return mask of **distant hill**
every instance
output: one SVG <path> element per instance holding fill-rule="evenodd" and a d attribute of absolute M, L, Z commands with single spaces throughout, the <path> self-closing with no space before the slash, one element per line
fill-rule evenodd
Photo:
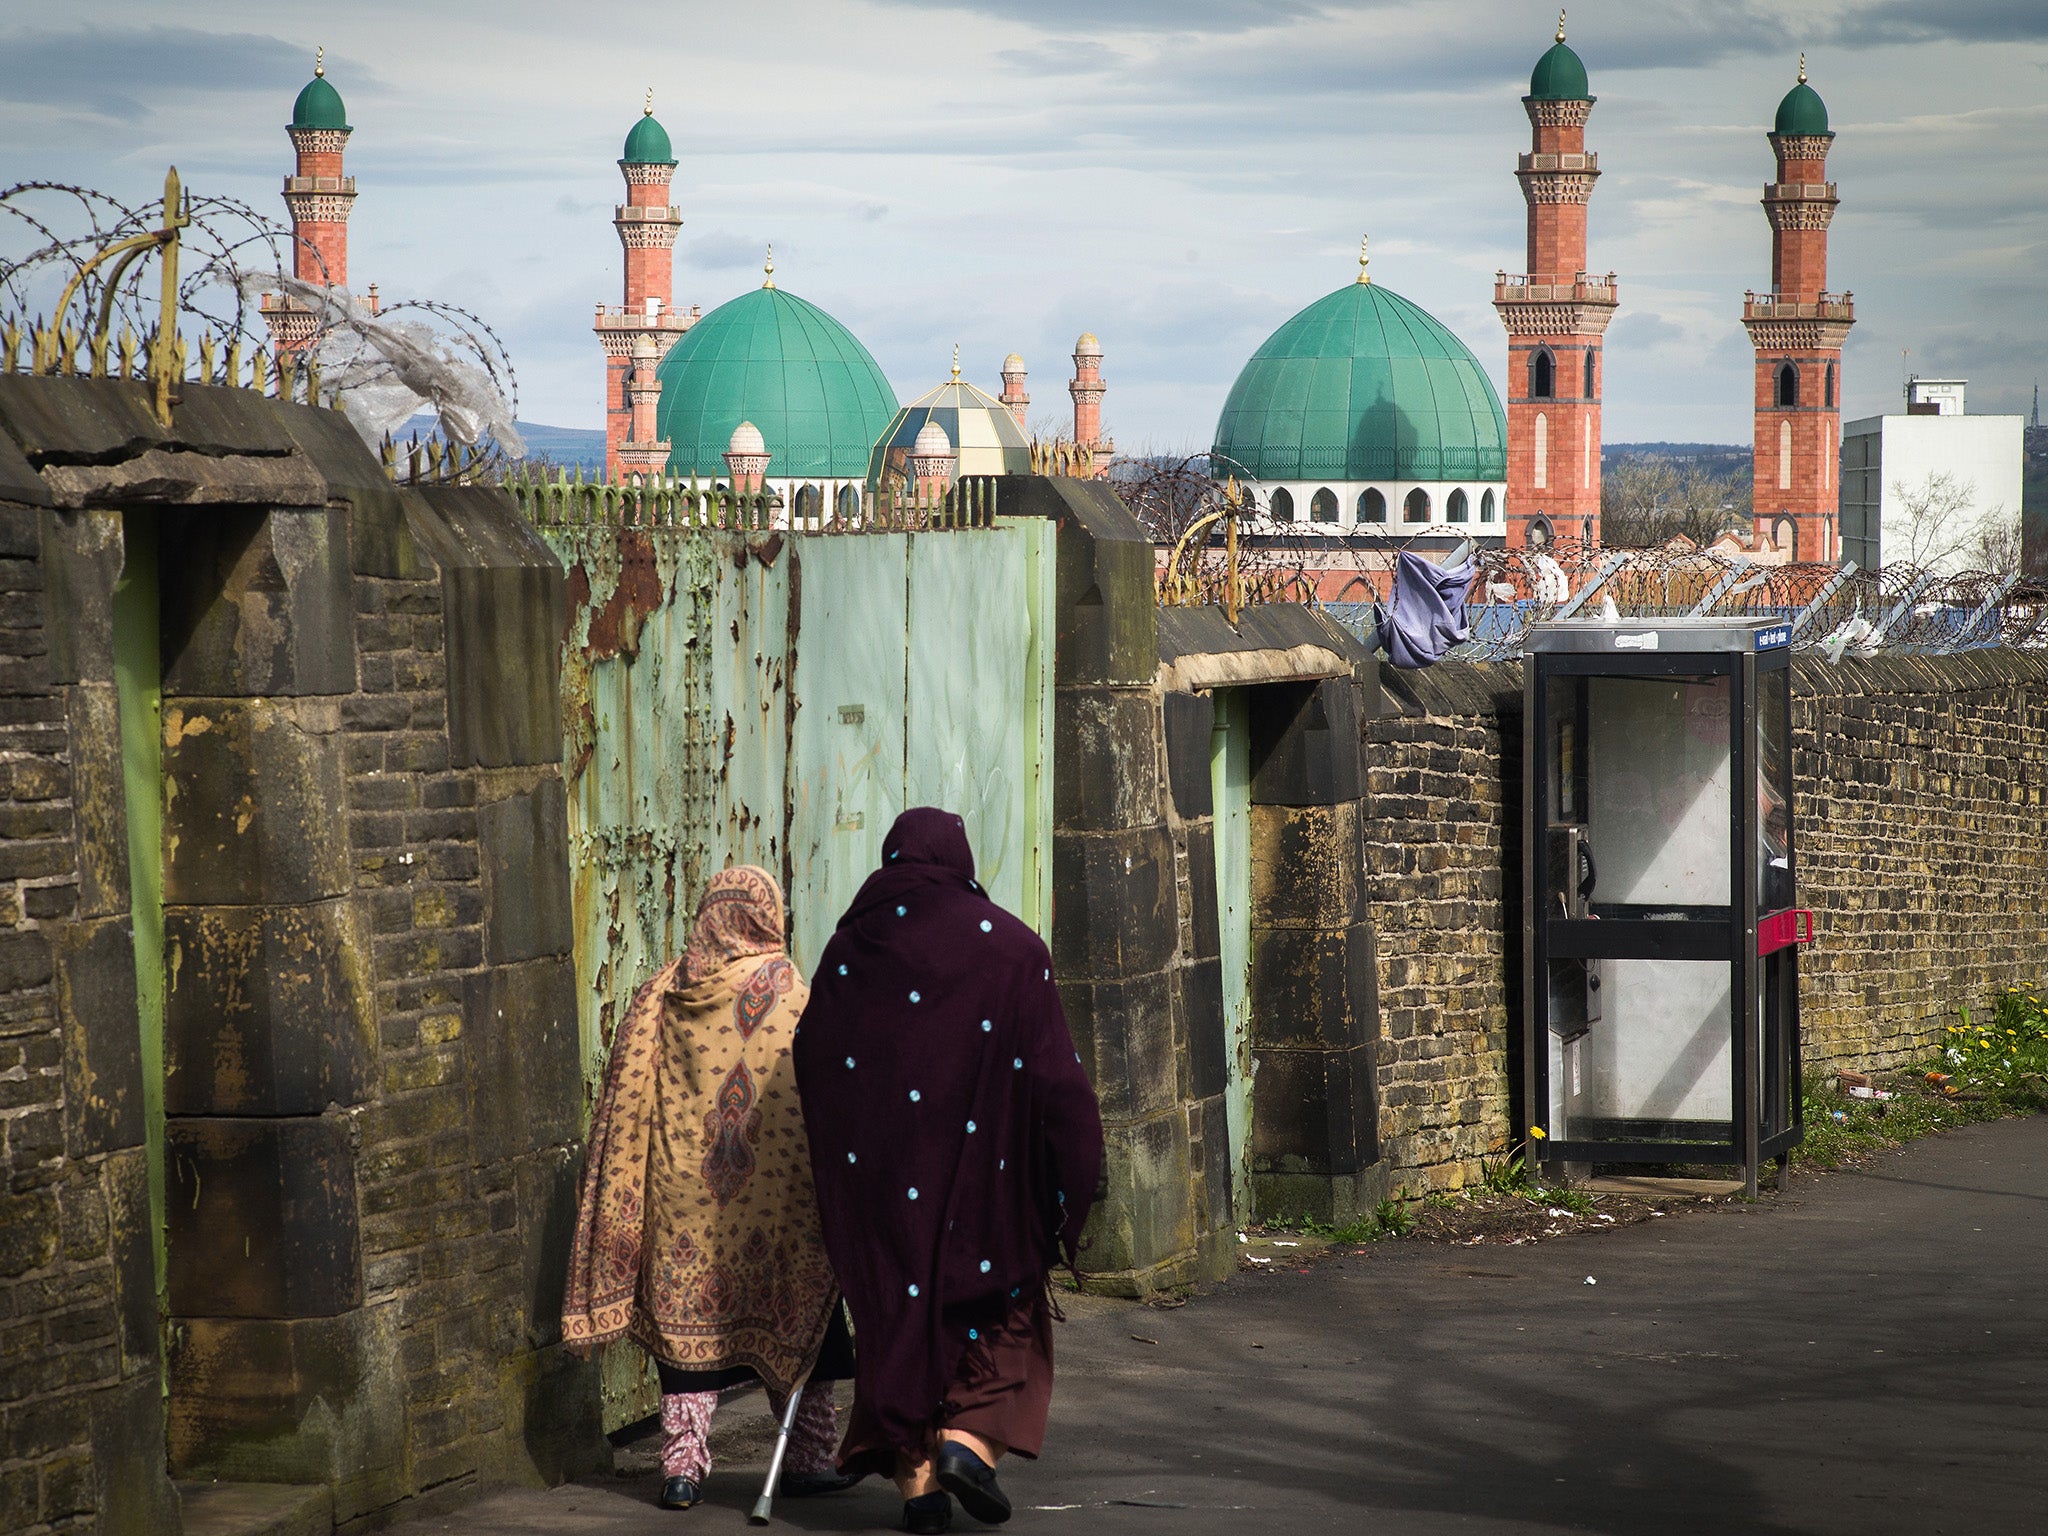
<path fill-rule="evenodd" d="M 580 466 L 587 471 L 601 470 L 605 460 L 605 435 L 602 430 L 559 427 L 521 421 L 517 424 L 525 443 L 528 457 L 542 459 L 558 467 L 573 468 Z"/>
<path fill-rule="evenodd" d="M 587 471 L 602 471 L 605 459 L 605 436 L 602 430 L 558 427 L 520 420 L 517 425 L 525 444 L 528 460 L 537 459 L 564 469 L 582 468 Z M 424 440 L 438 435 L 436 419 L 431 414 L 421 413 L 410 419 L 396 436 L 403 442 L 415 435 Z"/>
<path fill-rule="evenodd" d="M 1617 458 L 1646 457 L 1693 461 L 1717 465 L 1748 461 L 1753 451 L 1751 445 L 1675 442 L 1652 442 L 1614 443 L 1603 443 L 1602 452 L 1603 465 Z"/>

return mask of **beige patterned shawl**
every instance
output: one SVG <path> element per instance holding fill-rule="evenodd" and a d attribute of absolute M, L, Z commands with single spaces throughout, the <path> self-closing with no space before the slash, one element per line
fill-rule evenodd
<path fill-rule="evenodd" d="M 705 893 L 689 949 L 640 988 L 613 1041 L 604 1087 L 593 1120 L 563 1312 L 564 1341 L 578 1353 L 629 1335 L 663 1363 L 695 1372 L 747 1365 L 777 1391 L 784 1391 L 815 1362 L 838 1292 L 825 1254 L 790 1055 L 791 1038 L 809 993 L 781 948 L 782 904 L 771 876 L 751 867 L 722 871 Z"/>

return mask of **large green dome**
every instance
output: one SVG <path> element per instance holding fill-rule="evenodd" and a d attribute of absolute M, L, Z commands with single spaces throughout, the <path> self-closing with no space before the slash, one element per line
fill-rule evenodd
<path fill-rule="evenodd" d="M 1541 58 L 1532 73 L 1529 95 L 1533 100 L 1591 101 L 1588 76 L 1582 60 L 1560 37 Z"/>
<path fill-rule="evenodd" d="M 1822 98 L 1805 80 L 1803 70 L 1800 81 L 1781 101 L 1775 119 L 1775 134 L 1783 136 L 1826 136 L 1830 134 L 1828 113 Z"/>
<path fill-rule="evenodd" d="M 867 349 L 831 315 L 793 294 L 766 286 L 729 301 L 703 317 L 675 343 L 659 367 L 658 434 L 671 442 L 669 471 L 711 480 L 725 475 L 723 456 L 735 427 L 748 420 L 760 430 L 771 457 L 768 478 L 865 479 L 874 444 L 899 409 L 894 391 Z"/>
<path fill-rule="evenodd" d="M 1423 309 L 1376 283 L 1353 282 L 1310 305 L 1275 331 L 1244 366 L 1225 401 L 1211 450 L 1213 471 L 1272 481 L 1468 481 L 1505 479 L 1506 431 L 1502 407 L 1480 364 L 1467 347 Z"/>
<path fill-rule="evenodd" d="M 675 163 L 671 142 L 665 130 L 653 116 L 650 108 L 628 133 L 624 145 L 620 163 L 628 165 L 662 165 Z"/>
<path fill-rule="evenodd" d="M 348 130 L 343 100 L 322 73 L 316 73 L 315 77 L 304 87 L 295 99 L 291 127 L 299 129 Z"/>

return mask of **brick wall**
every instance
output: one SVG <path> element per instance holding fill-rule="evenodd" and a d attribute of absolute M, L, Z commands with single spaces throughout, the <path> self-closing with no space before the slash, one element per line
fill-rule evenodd
<path fill-rule="evenodd" d="M 1477 1177 L 1479 1156 L 1507 1145 L 1513 1116 L 1508 1052 L 1517 1003 L 1510 927 L 1519 923 L 1520 668 L 1443 664 L 1419 673 L 1381 669 L 1385 713 L 1363 723 L 1366 794 L 1365 869 L 1379 961 L 1381 1146 L 1390 1188 L 1412 1197 L 1458 1187 Z"/>
<path fill-rule="evenodd" d="M 1887 658 L 1832 667 L 1809 658 L 1795 664 L 1794 729 L 1801 904 L 1816 911 L 1818 943 L 1802 953 L 1801 1008 L 1806 1070 L 1897 1067 L 1925 1057 L 1959 1004 L 1981 1008 L 2003 987 L 2048 981 L 2048 658 L 2014 651 L 1959 656 Z M 1521 669 L 1445 663 L 1421 673 L 1382 672 L 1385 710 L 1363 726 L 1368 783 L 1366 865 L 1380 967 L 1382 1144 L 1390 1186 L 1413 1197 L 1477 1180 L 1481 1154 L 1507 1147 L 1517 1131 L 1520 921 Z"/>

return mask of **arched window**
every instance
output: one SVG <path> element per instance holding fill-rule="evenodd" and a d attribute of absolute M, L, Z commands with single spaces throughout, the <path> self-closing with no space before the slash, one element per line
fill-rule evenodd
<path fill-rule="evenodd" d="M 1467 495 L 1462 489 L 1453 489 L 1446 502 L 1446 516 L 1448 521 L 1454 523 L 1465 523 L 1469 521 L 1469 507 Z"/>
<path fill-rule="evenodd" d="M 799 521 L 811 520 L 818 515 L 822 504 L 822 494 L 819 487 L 814 484 L 805 484 L 796 490 L 793 501 L 793 510 L 795 518 Z"/>
<path fill-rule="evenodd" d="M 1431 510 L 1431 497 L 1422 487 L 1418 486 L 1410 491 L 1404 501 L 1404 522 L 1409 523 L 1428 522 Z"/>
<path fill-rule="evenodd" d="M 1789 362 L 1780 366 L 1776 375 L 1776 405 L 1780 407 L 1796 407 L 1799 403 L 1799 377 L 1797 367 Z"/>
<path fill-rule="evenodd" d="M 1271 518 L 1276 521 L 1294 521 L 1295 513 L 1292 495 L 1284 488 L 1276 488 L 1271 494 L 1269 506 Z"/>
<path fill-rule="evenodd" d="M 1338 500 L 1335 492 L 1326 487 L 1318 490 L 1311 499 L 1310 521 L 1320 523 L 1335 523 L 1338 519 Z"/>
<path fill-rule="evenodd" d="M 1823 406 L 1832 409 L 1835 405 L 1836 369 L 1834 363 L 1829 363 L 1826 367 L 1824 377 L 1824 391 Z"/>
<path fill-rule="evenodd" d="M 1772 540 L 1777 549 L 1786 553 L 1794 560 L 1798 559 L 1796 522 L 1788 517 L 1780 517 L 1774 524 Z"/>
<path fill-rule="evenodd" d="M 1554 541 L 1554 532 L 1547 516 L 1540 514 L 1530 522 L 1527 534 L 1527 544 L 1533 548 L 1543 548 L 1548 546 Z"/>
<path fill-rule="evenodd" d="M 1584 360 L 1584 395 L 1588 400 L 1597 398 L 1596 350 L 1590 347 L 1586 349 Z"/>
<path fill-rule="evenodd" d="M 1387 520 L 1387 504 L 1383 493 L 1375 488 L 1368 488 L 1358 497 L 1358 519 L 1361 523 L 1384 524 Z"/>
<path fill-rule="evenodd" d="M 836 500 L 836 509 L 838 517 L 845 521 L 851 521 L 858 518 L 861 507 L 861 496 L 859 488 L 851 483 L 840 488 Z"/>
<path fill-rule="evenodd" d="M 1536 489 L 1547 489 L 1548 441 L 1548 427 L 1547 412 L 1537 412 L 1534 423 L 1534 444 L 1533 484 Z"/>
<path fill-rule="evenodd" d="M 1494 493 L 1492 489 L 1488 489 L 1482 495 L 1479 521 L 1483 524 L 1493 523 L 1496 519 L 1496 502 Z"/>
<path fill-rule="evenodd" d="M 1530 396 L 1536 399 L 1550 399 L 1554 397 L 1554 377 L 1555 369 L 1553 356 L 1548 349 L 1540 349 L 1533 355 L 1530 365 Z"/>

